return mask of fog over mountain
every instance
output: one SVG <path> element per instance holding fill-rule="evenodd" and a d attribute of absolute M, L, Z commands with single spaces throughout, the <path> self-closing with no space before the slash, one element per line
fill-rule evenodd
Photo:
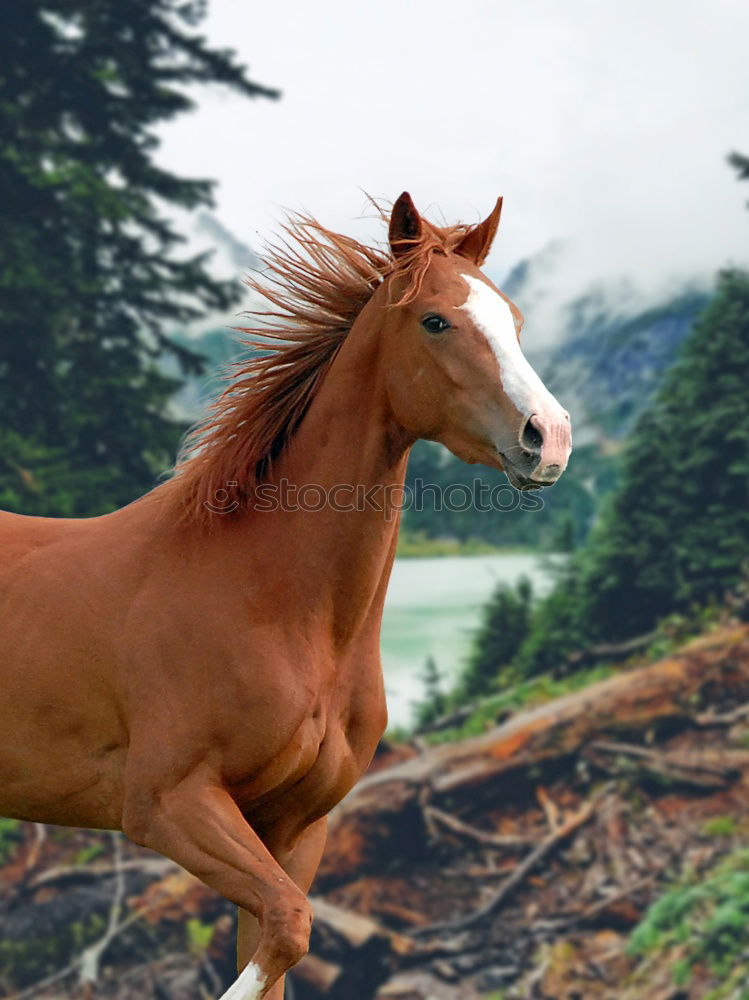
<path fill-rule="evenodd" d="M 580 273 L 575 283 L 571 279 L 576 260 L 576 248 L 569 242 L 555 241 L 531 258 L 520 261 L 498 285 L 519 305 L 525 317 L 523 347 L 531 362 L 573 416 L 578 442 L 605 435 L 619 438 L 628 432 L 636 416 L 644 409 L 700 310 L 704 307 L 714 287 L 714 274 L 702 273 L 668 279 L 661 273 L 658 280 L 639 284 L 632 276 L 585 277 Z"/>
<path fill-rule="evenodd" d="M 254 251 L 218 220 L 216 216 L 203 210 L 196 217 L 194 229 L 196 238 L 204 237 L 220 256 L 218 260 L 214 260 L 214 267 L 229 277 L 240 277 L 248 271 L 260 268 L 260 260 Z"/>
<path fill-rule="evenodd" d="M 531 353 L 548 350 L 578 336 L 582 331 L 605 316 L 610 321 L 624 322 L 668 302 L 696 292 L 707 294 L 713 286 L 717 264 L 679 273 L 667 273 L 662 269 L 648 277 L 623 267 L 621 272 L 602 273 L 600 266 L 586 269 L 587 250 L 579 248 L 573 240 L 554 240 L 537 253 L 520 261 L 503 277 L 489 263 L 487 270 L 494 281 L 519 307 L 525 316 L 524 347 Z"/>
<path fill-rule="evenodd" d="M 243 5 L 234 0 L 212 0 L 203 29 L 214 44 L 235 47 L 257 78 L 284 91 L 279 102 L 244 102 L 213 89 L 196 94 L 197 111 L 164 127 L 161 156 L 166 166 L 219 180 L 215 216 L 253 247 L 275 237 L 284 207 L 308 210 L 327 226 L 367 241 L 384 236 L 362 192 L 390 200 L 409 189 L 419 209 L 433 219 L 477 221 L 489 212 L 498 194 L 505 196 L 502 222 L 488 272 L 501 281 L 519 259 L 540 260 L 555 240 L 565 249 L 540 276 L 548 291 L 535 305 L 524 335 L 530 348 L 554 341 L 559 329 L 559 306 L 587 296 L 592 286 L 604 288 L 608 307 L 632 315 L 710 278 L 720 267 L 749 259 L 749 219 L 744 209 L 746 193 L 725 161 L 731 150 L 746 147 L 747 122 L 749 6 L 740 0 L 714 0 L 710 7 L 673 0 L 577 0 L 567 5 L 548 0 L 467 0 L 459 5 L 384 0 L 377 8 L 333 0 L 321 4 Z"/>

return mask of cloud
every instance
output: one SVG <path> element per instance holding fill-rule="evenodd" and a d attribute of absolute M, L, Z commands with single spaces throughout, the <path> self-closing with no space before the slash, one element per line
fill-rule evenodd
<path fill-rule="evenodd" d="M 746 53 L 749 7 L 741 0 L 714 0 L 709 10 L 692 0 L 578 0 L 562 5 L 553 0 L 469 0 L 448 6 L 425 0 L 360 6 L 344 0 L 322 0 L 320 4 L 242 5 L 233 0 L 211 0 L 205 31 L 215 44 L 236 48 L 257 79 L 283 89 L 281 102 L 247 101 L 215 89 L 196 92 L 201 110 L 164 127 L 163 163 L 181 172 L 219 178 L 217 217 L 252 246 L 273 235 L 284 206 L 309 209 L 325 223 L 366 239 L 381 236 L 381 227 L 370 219 L 361 189 L 390 199 L 409 188 L 419 207 L 450 219 L 477 220 L 489 212 L 498 193 L 505 194 L 504 219 L 488 272 L 502 278 L 517 260 L 535 255 L 555 239 L 569 248 L 557 268 L 555 302 L 598 282 L 617 281 L 645 298 L 659 295 L 664 287 L 706 277 L 729 261 L 747 261 L 749 215 L 743 209 L 748 192 L 725 163 L 725 156 L 746 139 L 749 69 Z"/>

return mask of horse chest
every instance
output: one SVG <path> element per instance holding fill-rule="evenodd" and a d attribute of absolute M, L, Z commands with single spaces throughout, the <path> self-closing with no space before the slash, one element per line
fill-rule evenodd
<path fill-rule="evenodd" d="M 261 767 L 244 774 L 240 759 L 235 762 L 234 776 L 230 783 L 235 799 L 244 811 L 269 821 L 289 811 L 310 816 L 322 815 L 339 802 L 366 771 L 386 724 L 385 700 L 379 664 L 377 662 L 366 680 L 353 685 L 343 680 L 318 693 L 290 738 L 272 748 L 272 752 L 266 754 Z"/>
<path fill-rule="evenodd" d="M 285 827 L 304 827 L 327 813 L 344 798 L 364 773 L 377 745 L 377 738 L 372 734 L 365 743 L 360 733 L 353 739 L 341 725 L 329 725 L 313 753 L 289 759 L 283 754 L 257 779 L 235 789 L 234 796 L 239 806 L 255 827 L 262 828 L 274 827 L 278 823 Z"/>

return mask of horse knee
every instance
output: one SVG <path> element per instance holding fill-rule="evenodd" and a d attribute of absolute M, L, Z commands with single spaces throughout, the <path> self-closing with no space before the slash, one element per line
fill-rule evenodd
<path fill-rule="evenodd" d="M 276 963 L 285 970 L 296 964 L 308 951 L 313 912 L 306 895 L 291 884 L 288 889 L 268 906 L 264 907 L 260 916 L 261 938 L 261 948 L 272 953 Z"/>

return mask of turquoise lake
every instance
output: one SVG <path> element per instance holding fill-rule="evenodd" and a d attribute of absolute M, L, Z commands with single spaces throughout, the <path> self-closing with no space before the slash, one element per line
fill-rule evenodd
<path fill-rule="evenodd" d="M 513 554 L 397 559 L 394 566 L 386 601 L 382 628 L 382 657 L 391 726 L 409 724 L 413 703 L 423 695 L 423 686 L 420 679 L 427 656 L 433 655 L 441 672 L 449 681 L 459 674 L 470 646 L 472 636 L 480 620 L 481 609 L 499 581 L 512 583 L 524 575 L 531 579 L 536 594 L 546 593 L 552 581 L 549 556 Z"/>

